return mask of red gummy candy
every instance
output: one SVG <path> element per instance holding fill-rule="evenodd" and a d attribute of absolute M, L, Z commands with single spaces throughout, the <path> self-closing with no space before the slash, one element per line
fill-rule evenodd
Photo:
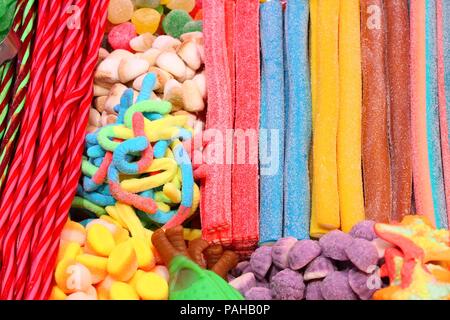
<path fill-rule="evenodd" d="M 130 40 L 137 36 L 136 30 L 134 25 L 130 22 L 126 22 L 116 26 L 112 28 L 108 36 L 108 41 L 112 48 L 116 50 L 117 49 L 124 49 L 129 51 L 133 51 L 129 44 Z"/>

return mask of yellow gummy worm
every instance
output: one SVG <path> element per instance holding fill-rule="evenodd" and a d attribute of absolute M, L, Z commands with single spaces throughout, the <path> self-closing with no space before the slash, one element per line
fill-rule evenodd
<path fill-rule="evenodd" d="M 165 140 L 172 139 L 173 135 L 177 133 L 179 129 L 178 127 L 183 127 L 186 123 L 189 117 L 182 115 L 177 116 L 171 116 L 152 121 L 145 119 L 144 124 L 144 131 L 149 141 L 154 142 L 161 140 Z"/>
<path fill-rule="evenodd" d="M 170 211 L 170 206 L 163 202 L 156 202 L 157 206 L 159 210 L 166 213 Z"/>
<path fill-rule="evenodd" d="M 202 229 L 194 229 L 184 228 L 184 239 L 188 241 L 195 240 L 193 239 L 201 238 L 202 235 L 201 230 Z"/>
<path fill-rule="evenodd" d="M 318 85 L 316 113 L 314 121 L 313 138 L 313 207 L 317 216 L 317 222 L 322 228 L 331 229 L 336 229 L 340 228 L 339 201 L 337 178 L 337 165 L 336 152 L 339 105 L 339 81 L 338 48 L 339 8 L 339 0 L 318 0 L 318 34 L 317 53 L 318 57 L 317 64 L 318 69 L 317 80 Z"/>
<path fill-rule="evenodd" d="M 339 35 L 339 121 L 337 139 L 337 152 L 339 197 L 341 224 L 342 230 L 348 233 L 355 224 L 365 219 L 361 163 L 361 142 L 362 84 L 360 30 L 360 11 L 359 0 L 340 0 Z"/>
<path fill-rule="evenodd" d="M 164 185 L 163 190 L 164 195 L 170 199 L 172 203 L 174 203 L 176 204 L 181 202 L 181 190 L 173 183 L 169 182 Z"/>
<path fill-rule="evenodd" d="M 141 192 L 161 186 L 173 179 L 174 176 L 176 175 L 178 166 L 175 160 L 167 158 L 163 158 L 159 159 L 154 159 L 150 167 L 143 172 L 148 173 L 158 171 L 164 171 L 160 173 L 155 175 L 142 178 L 136 178 L 122 181 L 121 186 L 124 190 L 133 193 L 137 193 Z"/>
<path fill-rule="evenodd" d="M 193 188 L 193 198 L 191 210 L 191 215 L 195 213 L 198 208 L 200 201 L 201 196 L 199 187 L 198 186 L 196 183 L 194 183 Z"/>
<path fill-rule="evenodd" d="M 144 239 L 146 238 L 144 231 L 144 227 L 142 225 L 133 208 L 125 203 L 117 202 L 115 206 L 118 214 L 121 220 L 123 221 L 133 237 Z"/>
<path fill-rule="evenodd" d="M 312 105 L 312 127 L 315 128 L 314 124 L 317 112 L 317 72 L 318 74 L 317 65 L 317 41 L 318 27 L 317 23 L 318 7 L 318 0 L 311 0 L 310 3 L 310 62 L 311 66 L 310 70 L 311 76 L 311 83 Z M 313 199 L 312 204 L 310 227 L 310 233 L 311 237 L 318 238 L 322 235 L 326 234 L 329 230 L 320 227 L 317 222 L 317 211 L 318 210 L 314 209 L 315 202 Z M 313 185 L 313 146 L 311 147 L 310 166 L 310 173 L 311 185 Z"/>
<path fill-rule="evenodd" d="M 120 226 L 127 229 L 127 228 L 126 224 L 122 221 L 120 216 L 115 206 L 106 206 L 105 209 L 109 216 L 113 218 Z"/>

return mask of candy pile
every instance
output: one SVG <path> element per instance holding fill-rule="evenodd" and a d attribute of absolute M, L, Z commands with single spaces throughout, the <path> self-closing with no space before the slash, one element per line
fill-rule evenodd
<path fill-rule="evenodd" d="M 382 239 L 391 244 L 385 251 L 384 258 L 385 262 L 381 268 L 381 276 L 389 278 L 389 286 L 374 293 L 374 299 L 381 300 L 442 300 L 450 299 L 450 232 L 446 230 L 436 230 L 426 218 L 417 216 L 405 216 L 401 223 L 391 225 L 379 223 L 375 225 L 375 232 Z"/>
<path fill-rule="evenodd" d="M 370 299 L 375 291 L 381 287 L 381 282 L 378 272 L 379 259 L 383 256 L 383 242 L 378 239 L 374 232 L 374 221 L 364 221 L 355 225 L 349 234 L 336 230 L 324 235 L 319 241 L 307 240 L 300 240 L 290 237 L 280 239 L 272 246 L 263 246 L 257 249 L 251 256 L 250 260 L 241 262 L 230 274 L 230 284 L 240 291 L 249 300 L 302 300 L 343 300 Z"/>
<path fill-rule="evenodd" d="M 151 35 L 143 35 L 127 40 L 136 51 L 135 54 L 122 49 L 116 49 L 110 53 L 102 47 L 99 54 L 99 64 L 95 73 L 94 96 L 94 108 L 91 108 L 89 121 L 88 132 L 93 132 L 99 128 L 108 124 L 114 124 L 117 120 L 117 113 L 116 106 L 120 104 L 120 98 L 128 87 L 132 87 L 135 98 L 141 90 L 143 79 L 150 73 L 155 73 L 157 80 L 150 98 L 158 100 L 163 99 L 172 103 L 172 113 L 176 115 L 188 115 L 191 125 L 201 130 L 203 126 L 196 113 L 203 111 L 205 107 L 206 91 L 206 82 L 203 67 L 203 36 L 201 32 L 194 32 L 181 35 L 181 41 L 170 36 L 166 35 L 155 37 Z"/>
<path fill-rule="evenodd" d="M 69 220 L 66 224 L 61 235 L 61 240 L 54 280 L 55 280 L 50 299 L 57 300 L 139 300 L 161 300 L 168 299 L 168 286 L 169 276 L 168 269 L 162 265 L 157 265 L 158 254 L 153 247 L 150 240 L 151 232 L 141 226 L 131 207 L 121 204 L 116 205 L 118 221 L 105 216 L 98 219 L 86 220 L 81 224 Z"/>
<path fill-rule="evenodd" d="M 142 35 L 162 34 L 163 32 L 178 39 L 182 34 L 195 31 L 202 31 L 202 8 L 201 1 L 191 0 L 172 0 L 168 1 L 150 0 L 140 0 L 136 1 L 128 0 L 111 0 L 108 9 L 108 17 L 110 33 L 109 39 L 112 47 L 117 49 L 120 45 L 122 49 L 130 48 L 126 38 L 137 34 Z"/>
<path fill-rule="evenodd" d="M 117 107 L 118 114 L 116 124 L 110 125 L 86 136 L 86 157 L 83 161 L 82 169 L 84 177 L 77 190 L 78 197 L 74 199 L 74 206 L 84 208 L 99 216 L 106 212 L 115 217 L 113 205 L 120 201 L 138 209 L 141 218 L 146 226 L 167 224 L 167 227 L 181 224 L 195 212 L 199 204 L 200 198 L 199 188 L 194 182 L 192 165 L 188 155 L 181 141 L 190 139 L 194 130 L 187 125 L 188 116 L 184 115 L 170 115 L 172 104 L 166 101 L 148 100 L 157 81 L 156 74 L 150 73 L 144 77 L 135 105 L 133 101 L 133 89 L 127 89 L 123 94 Z"/>

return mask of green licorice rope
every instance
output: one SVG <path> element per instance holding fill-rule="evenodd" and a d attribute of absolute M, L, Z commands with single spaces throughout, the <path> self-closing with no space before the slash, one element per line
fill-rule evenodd
<path fill-rule="evenodd" d="M 14 110 L 9 110 L 9 117 L 8 117 L 5 131 L 5 135 L 8 139 L 6 142 L 2 140 L 0 154 L 0 167 L 4 167 L 4 170 L 0 170 L 0 191 L 6 178 L 8 171 L 8 166 L 12 153 L 20 128 L 20 122 L 23 115 L 23 111 L 26 99 L 24 95 L 21 101 L 16 101 L 18 98 L 18 94 L 23 90 L 25 90 L 29 82 L 31 69 L 29 66 L 31 59 L 32 42 L 25 48 L 20 49 L 25 51 L 18 67 L 18 74 L 22 81 L 16 85 L 17 88 L 11 101 L 18 102 Z M 24 42 L 24 40 L 31 36 L 32 32 L 34 32 L 34 28 L 36 17 L 36 0 L 28 0 L 23 11 L 23 15 L 22 24 L 18 27 L 24 30 L 21 35 L 21 41 Z M 26 22 L 26 17 L 30 15 L 30 10 L 32 15 L 30 19 Z"/>

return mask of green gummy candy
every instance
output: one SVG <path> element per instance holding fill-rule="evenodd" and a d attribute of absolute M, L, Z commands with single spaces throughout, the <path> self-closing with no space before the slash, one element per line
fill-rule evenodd
<path fill-rule="evenodd" d="M 203 24 L 204 23 L 200 20 L 196 20 L 198 21 L 191 21 L 186 24 L 183 28 L 183 35 L 184 33 L 195 32 L 202 32 Z"/>
<path fill-rule="evenodd" d="M 164 6 L 160 5 L 154 9 L 162 15 L 164 14 Z"/>
<path fill-rule="evenodd" d="M 16 4 L 16 0 L 0 0 L 0 43 L 5 38 L 8 33 L 13 21 Z"/>
<path fill-rule="evenodd" d="M 192 21 L 191 17 L 186 11 L 182 10 L 172 10 L 165 18 L 162 23 L 164 31 L 169 35 L 174 36 L 172 37 L 179 38 L 183 33 L 183 28 L 187 23 Z"/>

